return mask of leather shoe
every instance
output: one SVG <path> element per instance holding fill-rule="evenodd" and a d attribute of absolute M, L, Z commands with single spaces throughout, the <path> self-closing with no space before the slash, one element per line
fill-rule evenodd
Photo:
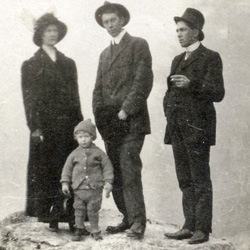
<path fill-rule="evenodd" d="M 133 223 L 133 224 L 129 230 L 127 230 L 127 237 L 139 239 L 142 239 L 144 235 L 145 229 L 145 225 L 144 225 L 140 223 Z"/>
<path fill-rule="evenodd" d="M 101 233 L 101 231 L 94 233 L 91 234 L 92 238 L 93 238 L 97 241 L 99 241 L 103 239 Z"/>
<path fill-rule="evenodd" d="M 188 242 L 190 244 L 199 244 L 205 242 L 209 240 L 209 233 L 206 233 L 199 230 L 195 231 L 195 232 L 193 236 Z"/>
<path fill-rule="evenodd" d="M 165 233 L 164 236 L 170 239 L 174 239 L 179 240 L 188 239 L 192 237 L 193 235 L 193 233 L 188 229 L 182 229 L 174 233 Z"/>
<path fill-rule="evenodd" d="M 122 222 L 116 226 L 108 226 L 106 230 L 109 234 L 114 234 L 118 233 L 123 232 L 128 229 L 129 229 L 129 225 L 124 222 Z"/>
<path fill-rule="evenodd" d="M 86 236 L 90 235 L 90 232 L 85 228 L 76 228 L 74 234 L 73 239 L 72 237 L 72 241 L 79 241 L 81 240 L 81 236 Z"/>
<path fill-rule="evenodd" d="M 85 228 L 81 228 L 80 230 L 79 228 L 80 234 L 80 235 L 87 236 L 91 235 L 90 234 L 90 232 Z"/>
<path fill-rule="evenodd" d="M 82 236 L 81 231 L 81 229 L 76 228 L 74 235 L 72 239 L 72 241 L 80 241 L 81 239 L 81 234 Z"/>

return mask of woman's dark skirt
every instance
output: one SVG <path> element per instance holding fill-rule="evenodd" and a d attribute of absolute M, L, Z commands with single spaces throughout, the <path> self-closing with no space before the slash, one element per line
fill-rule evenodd
<path fill-rule="evenodd" d="M 44 222 L 69 222 L 74 220 L 74 213 L 72 205 L 73 203 L 73 198 L 69 199 L 67 208 L 65 211 L 64 204 L 65 198 L 61 190 L 61 185 L 60 181 L 62 169 L 66 160 L 68 155 L 77 147 L 77 144 L 73 137 L 73 131 L 75 123 L 72 126 L 72 121 L 65 119 L 55 119 L 54 121 L 43 128 L 43 132 L 44 140 L 42 141 L 38 138 L 30 137 L 30 149 L 27 178 L 27 190 L 26 213 L 29 216 L 38 217 L 38 220 Z"/>

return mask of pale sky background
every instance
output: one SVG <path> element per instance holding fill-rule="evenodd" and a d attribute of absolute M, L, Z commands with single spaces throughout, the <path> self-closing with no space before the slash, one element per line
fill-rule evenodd
<path fill-rule="evenodd" d="M 223 60 L 226 95 L 221 103 L 216 104 L 217 114 L 217 145 L 211 149 L 211 166 L 214 194 L 214 235 L 222 237 L 242 231 L 250 231 L 250 177 L 249 164 L 250 160 L 249 147 L 250 104 L 249 83 L 250 76 L 249 63 L 249 40 L 250 2 L 246 0 L 176 0 L 172 1 L 162 0 L 116 0 L 127 7 L 131 15 L 130 23 L 124 28 L 132 35 L 143 37 L 148 41 L 153 58 L 154 86 L 149 99 L 149 107 L 152 129 L 152 134 L 147 136 L 142 153 L 144 192 L 148 218 L 176 224 L 181 226 L 183 222 L 181 196 L 176 178 L 171 147 L 163 144 L 163 137 L 166 124 L 162 106 L 162 100 L 167 87 L 166 80 L 173 57 L 183 51 L 177 40 L 173 16 L 181 16 L 187 7 L 197 8 L 204 14 L 206 21 L 204 28 L 205 38 L 203 43 L 206 47 L 219 52 Z M 68 32 L 65 38 L 56 46 L 61 52 L 75 60 L 78 70 L 79 86 L 82 109 L 84 116 L 93 120 L 91 102 L 99 55 L 103 49 L 109 45 L 110 38 L 106 31 L 97 24 L 94 18 L 94 14 L 97 8 L 103 4 L 103 0 L 45 0 L 41 1 L 29 0 L 2 0 L 0 7 L 0 46 L 1 50 L 0 85 L 0 115 L 1 119 L 0 128 L 0 191 L 1 195 L 0 206 L 0 219 L 9 214 L 24 209 L 26 186 L 26 175 L 29 145 L 29 133 L 25 120 L 20 81 L 20 70 L 22 62 L 32 56 L 38 48 L 32 41 L 33 33 L 32 18 L 37 19 L 46 12 L 53 12 L 59 19 L 67 24 Z M 104 202 L 103 207 L 115 208 L 112 198 Z M 104 147 L 99 135 L 97 145 Z"/>

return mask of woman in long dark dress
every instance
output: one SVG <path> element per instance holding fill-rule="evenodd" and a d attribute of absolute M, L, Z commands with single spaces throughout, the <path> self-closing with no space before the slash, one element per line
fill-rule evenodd
<path fill-rule="evenodd" d="M 67 29 L 66 25 L 58 20 L 53 14 L 44 14 L 36 23 L 33 40 L 36 45 L 40 47 L 33 57 L 23 63 L 22 68 L 22 86 L 24 103 L 27 122 L 30 132 L 30 149 L 27 179 L 27 191 L 26 214 L 30 216 L 38 217 L 39 221 L 50 223 L 50 228 L 56 232 L 58 229 L 58 222 L 70 222 L 71 230 L 73 223 L 73 212 L 71 208 L 67 215 L 63 208 L 63 197 L 61 193 L 60 177 L 62 168 L 69 153 L 76 147 L 76 143 L 73 139 L 73 129 L 83 118 L 81 111 L 79 98 L 76 67 L 75 62 L 58 51 L 54 46 L 57 43 L 66 35 Z"/>

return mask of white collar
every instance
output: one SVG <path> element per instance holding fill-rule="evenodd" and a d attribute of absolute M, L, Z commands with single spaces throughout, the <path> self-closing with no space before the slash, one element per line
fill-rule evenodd
<path fill-rule="evenodd" d="M 185 48 L 186 50 L 186 52 L 192 52 L 196 50 L 200 45 L 201 44 L 200 41 L 198 41 Z"/>
<path fill-rule="evenodd" d="M 119 44 L 123 37 L 126 33 L 126 31 L 124 28 L 118 35 L 118 36 L 112 38 L 111 43 L 114 44 Z"/>
<path fill-rule="evenodd" d="M 43 44 L 42 47 L 42 48 L 48 55 L 51 59 L 51 60 L 55 62 L 56 60 L 56 49 L 53 47 L 47 46 Z"/>

